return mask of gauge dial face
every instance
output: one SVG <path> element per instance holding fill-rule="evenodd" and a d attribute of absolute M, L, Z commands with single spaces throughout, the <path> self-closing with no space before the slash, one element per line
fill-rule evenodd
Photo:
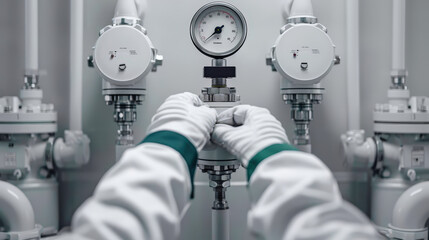
<path fill-rule="evenodd" d="M 202 7 L 194 16 L 191 22 L 190 32 L 193 43 L 201 52 L 211 57 L 218 58 L 223 58 L 234 54 L 243 44 L 246 38 L 247 32 L 247 27 L 245 19 L 241 12 L 233 6 L 229 4 L 221 2 L 213 2 L 215 3 L 210 3 Z"/>

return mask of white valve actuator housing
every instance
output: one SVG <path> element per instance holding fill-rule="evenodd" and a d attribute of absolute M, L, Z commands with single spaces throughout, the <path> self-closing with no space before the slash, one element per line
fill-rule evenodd
<path fill-rule="evenodd" d="M 274 46 L 272 47 L 270 55 L 273 67 L 287 80 L 294 84 L 305 85 L 310 85 L 319 83 L 323 77 L 327 75 L 336 61 L 335 51 L 335 47 L 324 26 L 318 23 L 289 23 L 281 28 L 281 34 L 277 39 Z"/>
<path fill-rule="evenodd" d="M 141 26 L 137 24 L 133 25 L 125 25 L 120 25 L 108 26 L 101 30 L 100 35 L 94 47 L 94 66 L 103 79 L 114 85 L 123 86 L 128 86 L 133 85 L 142 80 L 153 68 L 156 61 L 156 50 L 146 34 L 146 30 Z"/>

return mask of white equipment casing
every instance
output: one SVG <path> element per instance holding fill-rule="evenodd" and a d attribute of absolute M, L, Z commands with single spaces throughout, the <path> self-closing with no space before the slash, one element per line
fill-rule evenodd
<path fill-rule="evenodd" d="M 58 192 L 59 192 L 57 180 L 55 178 L 43 179 L 39 179 L 32 177 L 19 181 L 8 181 L 12 184 L 19 188 L 27 197 L 33 207 L 34 211 L 35 219 L 36 223 L 42 225 L 44 234 L 51 234 L 56 233 L 59 229 L 59 213 Z"/>
<path fill-rule="evenodd" d="M 94 48 L 94 64 L 95 68 L 102 78 L 110 83 L 110 88 L 127 86 L 131 86 L 142 80 L 152 69 L 155 63 L 156 51 L 147 35 L 145 30 L 139 25 L 129 26 L 131 25 L 117 25 L 113 26 L 108 26 L 102 30 Z"/>
<path fill-rule="evenodd" d="M 58 183 L 54 174 L 54 159 L 57 168 L 77 168 L 87 163 L 89 159 L 89 138 L 81 132 L 71 131 L 66 131 L 66 141 L 58 138 L 54 148 L 54 136 L 57 130 L 57 114 L 54 110 L 54 104 L 42 104 L 42 91 L 38 89 L 22 89 L 20 95 L 21 99 L 17 97 L 6 97 L 0 98 L 0 174 L 3 179 L 18 187 L 27 197 L 34 209 L 36 223 L 41 225 L 43 234 L 51 234 L 58 231 L 59 223 L 58 192 Z"/>
<path fill-rule="evenodd" d="M 330 71 L 335 62 L 335 47 L 324 26 L 318 23 L 314 24 L 300 23 L 302 24 L 286 24 L 281 30 L 281 34 L 277 39 L 275 44 L 271 50 L 271 57 L 273 66 L 284 78 L 292 83 L 297 84 L 310 85 L 319 83 Z"/>
<path fill-rule="evenodd" d="M 4 97 L 0 98 L 0 134 L 27 134 L 50 133 L 55 133 L 57 130 L 57 114 L 54 110 L 53 104 L 45 104 L 40 102 L 43 96 L 42 90 L 34 89 L 27 90 L 23 89 L 20 94 L 20 98 L 16 97 Z"/>
<path fill-rule="evenodd" d="M 391 221 L 394 207 L 397 200 L 401 195 L 405 191 L 411 186 L 416 183 L 409 182 L 403 179 L 399 177 L 400 178 L 373 178 L 372 180 L 371 211 L 371 216 L 372 220 L 377 226 L 388 227 L 388 225 Z"/>
<path fill-rule="evenodd" d="M 390 89 L 388 93 L 389 103 L 385 104 L 377 104 L 373 113 L 374 121 L 374 132 L 396 134 L 429 134 L 429 115 L 428 111 L 429 107 L 429 98 L 418 96 L 409 97 L 409 90 L 403 89 Z"/>

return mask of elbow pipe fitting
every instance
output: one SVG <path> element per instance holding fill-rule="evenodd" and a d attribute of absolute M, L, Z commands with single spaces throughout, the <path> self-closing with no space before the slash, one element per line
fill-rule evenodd
<path fill-rule="evenodd" d="M 341 140 L 346 160 L 352 167 L 357 168 L 363 168 L 367 169 L 375 166 L 380 155 L 378 149 L 376 142 L 372 138 L 368 138 L 364 141 L 364 130 L 352 130 L 354 131 L 349 131 L 341 136 Z"/>
<path fill-rule="evenodd" d="M 114 22 L 116 18 L 117 19 L 130 18 L 138 20 L 142 19 L 144 14 L 144 10 L 146 9 L 146 0 L 118 0 L 116 4 L 114 16 Z"/>
<path fill-rule="evenodd" d="M 284 18 L 290 23 L 291 19 L 297 19 L 295 18 L 302 19 L 300 18 L 307 19 L 316 19 L 314 16 L 312 2 L 311 0 L 286 0 L 284 4 L 283 13 Z M 315 23 L 313 22 L 307 22 L 310 23 Z"/>
<path fill-rule="evenodd" d="M 382 175 L 385 164 L 400 164 L 402 157 L 402 148 L 396 145 L 387 142 L 383 142 L 378 136 L 375 136 L 371 139 L 374 141 L 376 148 L 376 153 L 375 160 L 371 168 L 373 170 L 374 174 L 378 174 L 383 177 Z"/>
<path fill-rule="evenodd" d="M 6 231 L 11 232 L 19 232 L 33 230 L 35 227 L 35 221 L 34 212 L 32 206 L 30 202 L 23 192 L 13 185 L 4 181 L 0 181 L 0 220 L 3 224 Z"/>
<path fill-rule="evenodd" d="M 402 154 L 402 148 L 392 144 L 382 141 L 377 135 L 371 138 L 367 138 L 364 142 L 364 130 L 354 130 L 342 135 L 341 138 L 342 143 L 347 162 L 352 166 L 356 168 L 370 168 L 376 173 L 383 168 L 384 163 L 388 161 L 393 162 L 400 162 Z"/>
<path fill-rule="evenodd" d="M 426 221 L 429 219 L 429 181 L 425 181 L 417 184 L 411 187 L 402 194 L 397 201 L 394 207 L 391 226 L 392 228 L 402 230 L 421 230 L 425 228 Z"/>
<path fill-rule="evenodd" d="M 88 163 L 90 155 L 90 139 L 84 134 L 80 131 L 65 131 L 65 139 L 59 138 L 55 141 L 53 154 L 56 166 L 60 168 L 77 168 L 82 166 Z"/>

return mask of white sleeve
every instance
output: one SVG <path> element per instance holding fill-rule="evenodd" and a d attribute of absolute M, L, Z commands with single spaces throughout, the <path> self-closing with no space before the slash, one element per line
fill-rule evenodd
<path fill-rule="evenodd" d="M 178 239 L 180 231 L 180 221 L 186 210 L 190 199 L 191 189 L 191 180 L 187 164 L 181 154 L 172 148 L 156 143 L 145 143 L 125 152 L 121 160 L 102 178 L 93 195 L 78 209 L 73 218 L 72 225 L 72 233 L 61 237 L 58 239 L 102 239 L 117 240 L 121 239 L 134 240 L 151 240 Z"/>
<path fill-rule="evenodd" d="M 329 169 L 314 155 L 296 151 L 282 151 L 268 157 L 259 163 L 250 177 L 249 185 L 252 207 L 248 215 L 248 227 L 252 233 L 264 239 L 303 240 L 328 240 L 381 239 L 377 232 L 366 216 L 353 206 L 342 199 L 337 183 Z"/>

